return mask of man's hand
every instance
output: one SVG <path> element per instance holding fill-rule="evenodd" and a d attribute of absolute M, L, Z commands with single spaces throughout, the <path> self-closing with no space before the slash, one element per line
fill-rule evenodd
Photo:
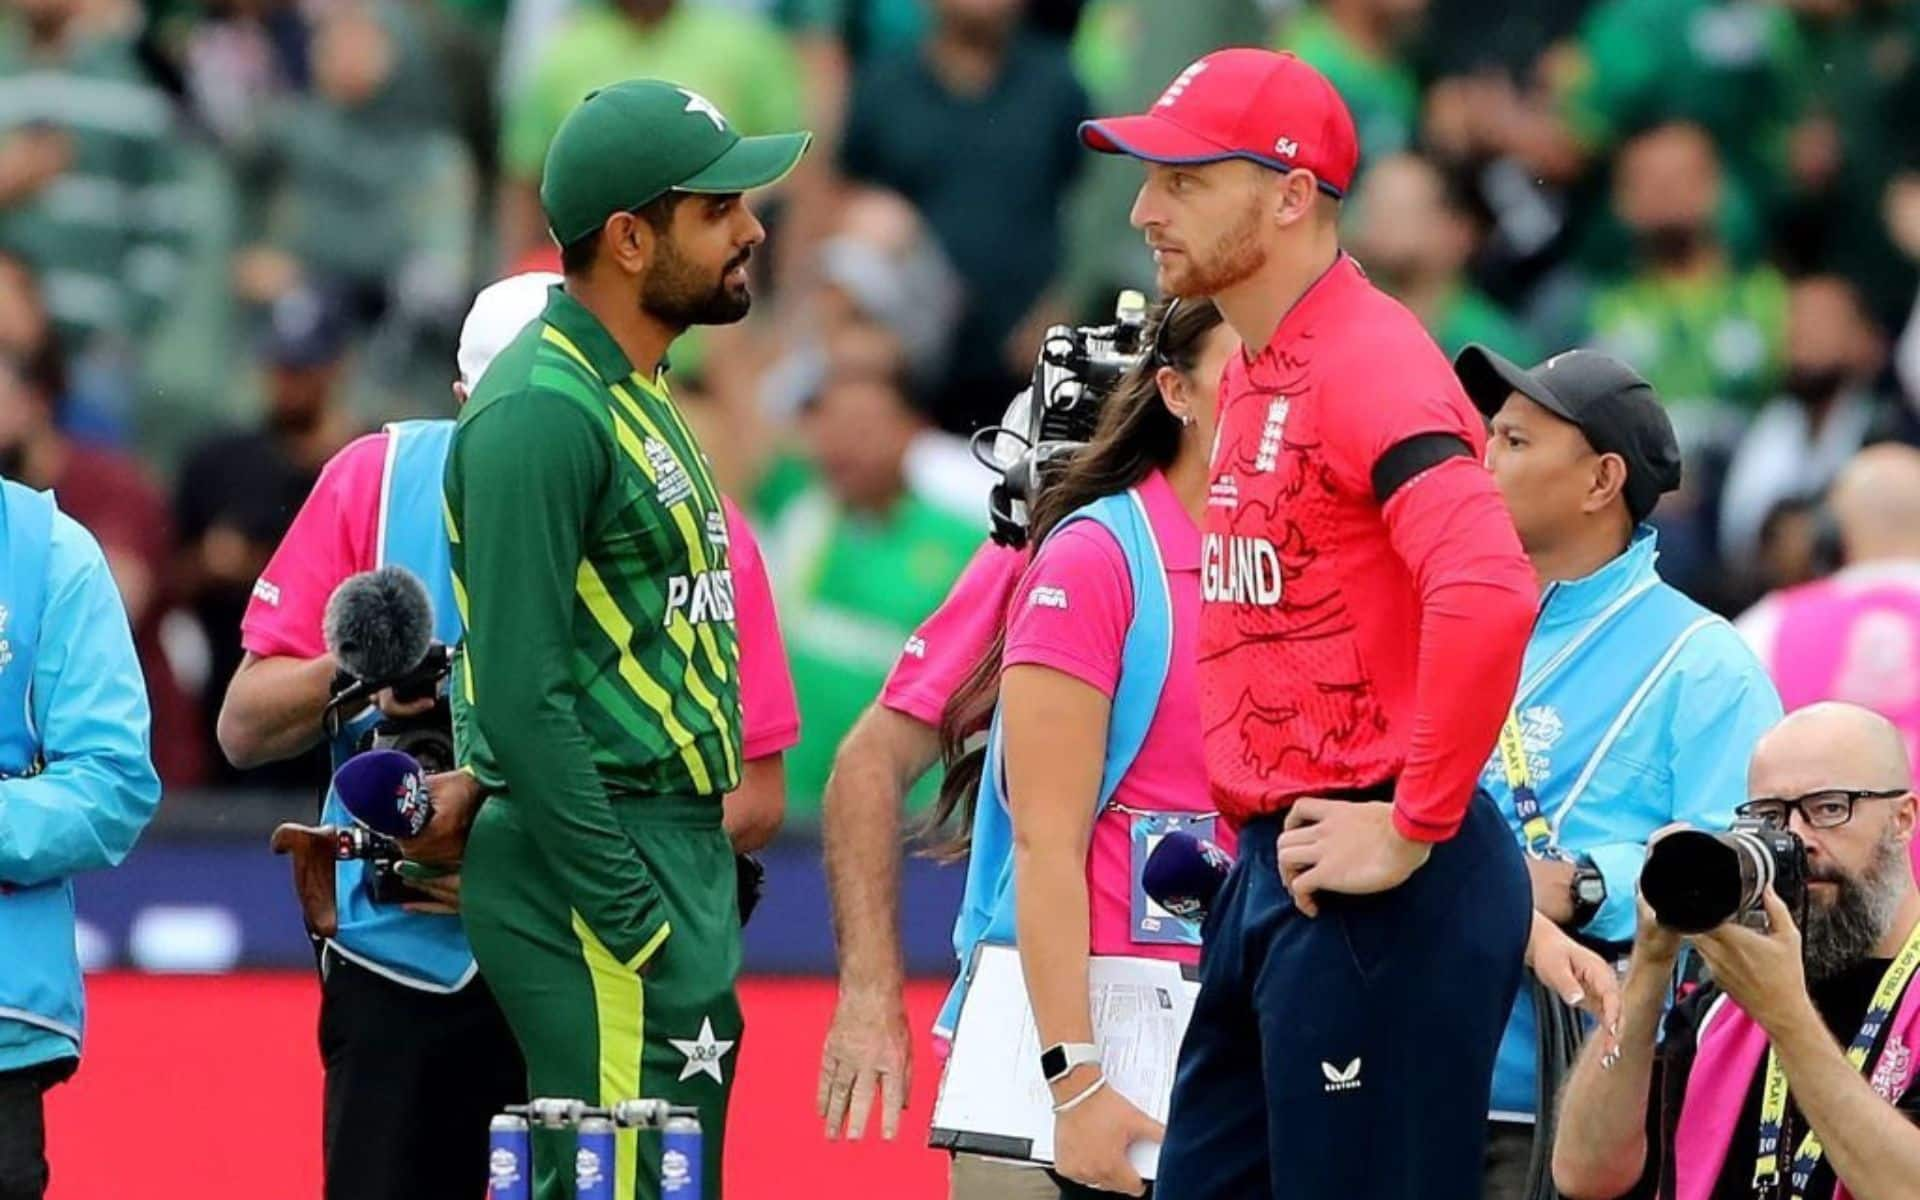
<path fill-rule="evenodd" d="M 432 805 L 432 816 L 418 837 L 398 841 L 407 860 L 430 865 L 456 865 L 461 861 L 469 832 L 484 795 L 476 778 L 468 771 L 451 771 L 428 776 L 425 782 Z"/>
<path fill-rule="evenodd" d="M 1320 890 L 1346 894 L 1372 894 L 1396 888 L 1427 860 L 1431 846 L 1404 838 L 1392 825 L 1392 805 L 1306 798 L 1293 802 L 1277 844 L 1280 873 L 1301 913 L 1313 918 L 1319 911 L 1313 895 Z"/>
<path fill-rule="evenodd" d="M 1762 895 L 1771 928 L 1765 933 L 1731 922 L 1691 939 L 1711 970 L 1713 981 L 1772 1036 L 1794 1021 L 1811 1017 L 1817 1021 L 1805 980 L 1801 936 L 1784 904 L 1770 887 Z"/>
<path fill-rule="evenodd" d="M 1165 1128 L 1108 1085 L 1101 1088 L 1070 1111 L 1055 1117 L 1055 1171 L 1081 1185 L 1131 1196 L 1141 1195 L 1146 1187 L 1127 1157 L 1130 1146 L 1137 1141 L 1164 1141 Z M 1083 1084 L 1070 1089 L 1056 1085 L 1055 1098 L 1061 1102 L 1085 1089 Z M 1080 1079 L 1077 1071 L 1069 1080 Z"/>
<path fill-rule="evenodd" d="M 402 906 L 408 912 L 433 915 L 453 915 L 459 911 L 460 877 L 459 872 L 437 873 L 416 863 L 408 861 L 398 865 L 398 873 L 410 887 L 431 897 L 433 902 L 409 902 Z"/>
<path fill-rule="evenodd" d="M 841 987 L 823 1052 L 817 1094 L 817 1112 L 825 1119 L 828 1139 L 839 1138 L 843 1126 L 848 1139 L 862 1138 L 877 1091 L 880 1097 L 881 1137 L 893 1140 L 910 1091 L 912 1039 L 899 987 Z"/>
<path fill-rule="evenodd" d="M 1568 1006 L 1585 1010 L 1598 1020 L 1607 1051 L 1612 1051 L 1617 1040 L 1621 1007 L 1620 983 L 1612 967 L 1601 956 L 1572 939 L 1548 915 L 1535 910 L 1525 960 L 1542 985 L 1557 994 Z"/>
<path fill-rule="evenodd" d="M 1555 924 L 1564 928 L 1572 922 L 1574 914 L 1572 884 L 1575 868 L 1573 862 L 1563 859 L 1545 859 L 1528 856 L 1526 860 L 1535 910 L 1544 915 Z"/>
<path fill-rule="evenodd" d="M 375 694 L 375 703 L 384 717 L 391 719 L 400 719 L 422 715 L 432 711 L 436 703 L 436 698 L 430 695 L 413 701 L 403 701 L 396 698 L 391 689 L 383 689 Z"/>

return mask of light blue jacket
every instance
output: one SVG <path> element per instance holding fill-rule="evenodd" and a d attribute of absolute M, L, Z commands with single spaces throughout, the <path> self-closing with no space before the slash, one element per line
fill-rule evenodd
<path fill-rule="evenodd" d="M 52 496 L 0 480 L 0 1072 L 79 1055 L 84 1019 L 83 986 L 76 948 L 72 875 L 121 863 L 158 806 L 161 788 L 150 758 L 150 706 L 122 601 L 98 544 L 79 524 L 56 510 Z"/>
<path fill-rule="evenodd" d="M 1591 857 L 1605 878 L 1607 899 L 1581 933 L 1614 943 L 1630 941 L 1636 925 L 1636 888 L 1647 840 L 1654 831 L 1677 820 L 1706 828 L 1725 828 L 1745 796 L 1746 772 L 1753 745 L 1782 715 L 1780 700 L 1766 672 L 1731 626 L 1658 579 L 1655 532 L 1642 525 L 1624 553 L 1588 577 L 1548 585 L 1527 651 L 1515 704 L 1535 790 L 1562 852 Z M 1535 1109 L 1536 1036 L 1530 988 L 1522 988 L 1502 1044 L 1494 1081 L 1494 1117 L 1531 1120 Z M 1496 753 L 1479 782 L 1493 797 L 1523 849 L 1527 843 Z"/>
<path fill-rule="evenodd" d="M 381 524 L 376 566 L 400 565 L 419 577 L 428 591 L 434 614 L 434 637 L 451 646 L 460 635 L 441 500 L 442 481 L 455 422 L 451 420 L 415 420 L 386 425 L 388 449 L 380 499 Z M 372 901 L 367 863 L 351 859 L 336 866 L 337 932 L 328 944 L 331 950 L 369 970 L 417 990 L 448 992 L 463 988 L 477 974 L 474 960 L 457 915 L 410 913 L 400 906 Z M 377 709 L 370 709 L 345 725 L 329 747 L 336 771 L 354 753 L 359 739 L 380 720 Z M 323 821 L 337 825 L 351 824 L 352 816 L 330 787 L 323 810 Z"/>

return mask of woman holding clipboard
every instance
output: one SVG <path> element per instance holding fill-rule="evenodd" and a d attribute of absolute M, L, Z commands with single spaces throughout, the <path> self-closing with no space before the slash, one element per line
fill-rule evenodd
<path fill-rule="evenodd" d="M 952 857 L 970 853 L 966 894 L 954 937 L 963 967 L 980 940 L 1017 944 L 1056 1112 L 1054 1173 L 956 1153 L 951 1187 L 954 1199 L 1078 1197 L 1090 1186 L 1137 1196 L 1145 1187 L 1125 1156 L 1131 1142 L 1158 1140 L 1161 1126 L 1105 1084 L 1089 1012 L 1089 955 L 1127 955 L 1198 961 L 1198 941 L 1190 926 L 1149 911 L 1140 885 L 1146 854 L 1159 835 L 1179 827 L 1230 846 L 1228 830 L 1215 826 L 1207 790 L 1196 677 L 1201 565 L 1200 521 L 1206 507 L 1218 377 L 1239 342 L 1208 300 L 1164 304 L 1151 320 L 1148 352 L 1105 402 L 1096 435 L 1036 501 L 1032 517 L 1033 558 L 1012 596 L 1002 632 L 946 709 L 941 732 L 949 772 L 930 826 L 965 828 L 938 848 Z M 959 1012 L 964 974 L 942 1012 L 938 1033 L 950 1038 Z M 962 743 L 992 713 L 985 751 L 963 752 Z"/>

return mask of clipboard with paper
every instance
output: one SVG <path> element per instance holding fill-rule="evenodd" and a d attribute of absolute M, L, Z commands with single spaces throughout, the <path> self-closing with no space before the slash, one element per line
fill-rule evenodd
<path fill-rule="evenodd" d="M 1053 1161 L 1053 1100 L 1039 1069 L 1040 1048 L 1016 947 L 984 943 L 977 947 L 934 1111 L 929 1144 L 937 1148 L 1051 1165 Z M 1192 1014 L 1198 984 L 1179 963 L 1170 960 L 1098 955 L 1089 960 L 1090 1000 L 1094 1031 L 1108 1085 L 1156 1120 L 1166 1120 L 1180 1043 Z M 1138 1142 L 1130 1151 L 1130 1162 L 1145 1180 L 1155 1176 L 1160 1145 Z"/>

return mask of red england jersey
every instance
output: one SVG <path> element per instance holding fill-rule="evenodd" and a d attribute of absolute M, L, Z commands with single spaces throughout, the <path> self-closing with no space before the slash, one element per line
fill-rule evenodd
<path fill-rule="evenodd" d="M 1408 310 L 1372 286 L 1354 261 L 1344 255 L 1289 310 L 1269 344 L 1250 360 L 1237 354 L 1223 377 L 1202 560 L 1201 693 L 1209 776 L 1218 808 L 1237 824 L 1305 797 L 1373 788 L 1396 780 L 1396 826 L 1409 836 L 1438 841 L 1457 828 L 1512 691 L 1527 627 L 1497 614 L 1487 635 L 1498 645 L 1461 648 L 1475 659 L 1455 684 L 1422 675 L 1428 665 L 1444 675 L 1453 668 L 1421 653 L 1428 604 L 1454 580 L 1451 604 L 1487 581 L 1532 603 L 1533 577 L 1484 466 L 1485 429 L 1444 356 Z M 1459 439 L 1452 456 L 1429 466 L 1380 502 L 1374 470 L 1390 447 L 1431 433 Z M 1415 697 L 1446 686 L 1501 689 L 1490 698 L 1455 695 L 1429 715 Z M 1470 710 L 1461 729 L 1417 729 L 1416 713 L 1448 723 L 1454 706 Z M 1451 514 L 1432 508 L 1457 489 L 1470 500 Z M 1406 520 L 1396 512 L 1422 491 Z M 1466 571 L 1483 573 L 1480 581 L 1456 579 Z"/>

